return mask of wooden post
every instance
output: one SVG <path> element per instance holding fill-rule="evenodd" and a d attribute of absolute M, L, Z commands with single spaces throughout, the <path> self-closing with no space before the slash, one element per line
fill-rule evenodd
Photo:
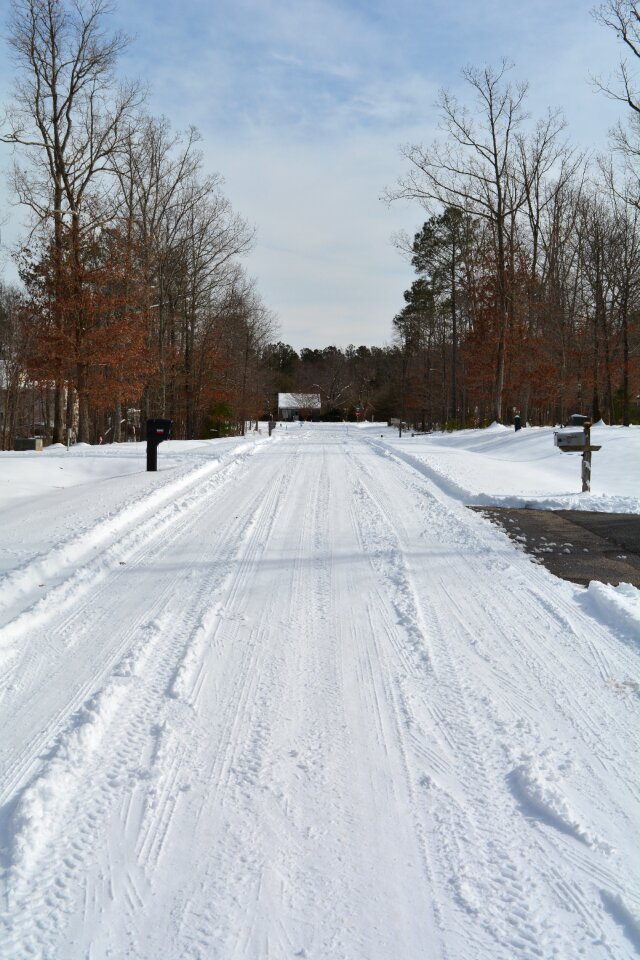
<path fill-rule="evenodd" d="M 586 420 L 584 424 L 585 440 L 585 446 L 582 457 L 582 492 L 590 492 L 591 486 L 591 471 L 592 451 L 590 437 L 591 422 Z"/>

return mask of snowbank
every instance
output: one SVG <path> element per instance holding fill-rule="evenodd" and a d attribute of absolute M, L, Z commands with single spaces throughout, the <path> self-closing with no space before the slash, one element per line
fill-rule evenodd
<path fill-rule="evenodd" d="M 525 428 L 517 432 L 496 423 L 484 430 L 465 430 L 452 433 L 406 434 L 399 438 L 395 429 L 371 427 L 366 431 L 373 441 L 382 439 L 398 455 L 419 465 L 447 494 L 467 504 L 522 507 L 527 506 L 542 509 L 577 509 L 622 513 L 640 513 L 640 427 L 609 427 L 599 422 L 592 429 L 592 440 L 602 448 L 593 455 L 591 494 L 581 493 L 581 455 L 562 453 L 554 444 L 553 427 Z"/>
<path fill-rule="evenodd" d="M 601 622 L 605 623 L 613 630 L 619 633 L 637 647 L 640 647 L 640 591 L 630 584 L 622 583 L 616 587 L 611 585 L 592 581 L 586 591 L 579 596 L 578 601 L 584 610 Z"/>

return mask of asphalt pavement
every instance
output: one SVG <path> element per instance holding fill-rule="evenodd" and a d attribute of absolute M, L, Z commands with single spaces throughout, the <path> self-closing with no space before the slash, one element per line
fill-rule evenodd
<path fill-rule="evenodd" d="M 471 507 L 502 527 L 512 540 L 518 543 L 536 562 L 544 564 L 554 575 L 585 586 L 593 580 L 616 585 L 624 581 L 640 588 L 640 516 L 633 514 L 616 514 L 570 510 L 550 511 L 525 508 Z"/>

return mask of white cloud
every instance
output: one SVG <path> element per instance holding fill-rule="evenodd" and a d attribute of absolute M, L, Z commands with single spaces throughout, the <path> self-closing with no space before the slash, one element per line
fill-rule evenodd
<path fill-rule="evenodd" d="M 194 123 L 203 131 L 207 167 L 225 175 L 227 193 L 237 210 L 256 225 L 258 241 L 247 263 L 267 304 L 281 316 L 281 336 L 296 346 L 356 342 L 381 343 L 390 336 L 392 315 L 402 306 L 402 291 L 411 283 L 411 271 L 390 244 L 390 236 L 399 229 L 418 230 L 424 215 L 418 206 L 384 205 L 378 198 L 403 170 L 398 144 L 430 141 L 436 128 L 435 99 L 438 86 L 452 87 L 464 97 L 459 68 L 467 64 L 495 63 L 504 55 L 516 61 L 514 77 L 530 79 L 530 112 L 539 116 L 548 105 L 566 110 L 570 135 L 584 146 L 605 146 L 607 128 L 616 121 L 616 110 L 589 86 L 588 73 L 605 73 L 616 59 L 615 39 L 589 17 L 589 0 L 516 0 L 259 0 L 183 0 L 180 5 L 159 0 L 139 0 L 125 7 L 122 0 L 117 23 L 138 36 L 123 63 L 123 71 L 150 81 L 153 111 L 167 115 L 177 129 Z M 7 81 L 7 65 L 0 67 L 0 84 Z"/>
<path fill-rule="evenodd" d="M 386 184 L 395 178 L 399 160 L 394 142 L 381 143 L 377 134 L 360 134 L 353 138 L 319 139 L 312 144 L 260 139 L 241 147 L 221 146 L 214 155 L 226 171 L 225 190 L 238 210 L 249 215 L 258 228 L 257 245 L 246 263 L 266 301 L 280 316 L 282 338 L 297 346 L 323 346 L 329 333 L 333 343 L 382 343 L 390 337 L 391 319 L 402 305 L 402 291 L 411 283 L 411 271 L 391 245 L 390 235 L 402 227 L 411 231 L 421 224 L 421 211 L 402 205 L 387 207 L 379 198 Z"/>

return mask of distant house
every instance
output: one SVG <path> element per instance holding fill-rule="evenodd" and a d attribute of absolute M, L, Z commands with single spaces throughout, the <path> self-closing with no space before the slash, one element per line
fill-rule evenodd
<path fill-rule="evenodd" d="M 289 420 L 306 419 L 314 413 L 318 413 L 321 408 L 321 400 L 319 394 L 294 393 L 278 393 L 278 419 L 283 420 Z"/>

